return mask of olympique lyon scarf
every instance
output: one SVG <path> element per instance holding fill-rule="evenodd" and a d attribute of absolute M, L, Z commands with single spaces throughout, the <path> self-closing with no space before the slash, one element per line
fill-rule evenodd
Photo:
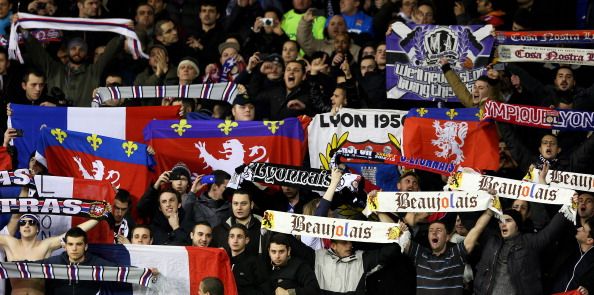
<path fill-rule="evenodd" d="M 18 37 L 17 30 L 19 26 L 25 29 L 50 29 L 72 31 L 111 32 L 125 36 L 127 39 L 127 45 L 135 58 L 142 57 L 148 59 L 148 56 L 142 50 L 141 43 L 134 30 L 127 26 L 132 20 L 115 18 L 100 19 L 78 18 L 40 16 L 26 13 L 19 12 L 17 21 L 12 24 L 9 43 L 9 57 L 12 59 L 17 59 L 23 64 L 23 60 L 18 45 Z"/>
<path fill-rule="evenodd" d="M 129 283 L 140 285 L 146 287 L 150 287 L 157 282 L 157 277 L 153 275 L 152 271 L 147 268 L 142 268 L 122 266 L 115 267 L 111 266 L 97 266 L 75 265 L 43 264 L 27 262 L 0 262 L 0 279 L 14 278 L 23 279 L 59 279 L 73 281 L 103 281 Z"/>
<path fill-rule="evenodd" d="M 545 178 L 546 182 L 551 186 L 575 190 L 581 191 L 585 191 L 594 192 L 594 175 L 569 172 L 562 171 L 556 170 L 549 170 Z M 543 171 L 534 167 L 531 167 L 527 174 L 524 178 L 524 180 L 537 183 L 539 181 L 539 177 L 542 172 Z"/>
<path fill-rule="evenodd" d="M 111 213 L 110 206 L 106 201 L 94 201 L 78 199 L 37 198 L 0 198 L 0 213 L 17 213 L 21 214 L 25 213 L 44 214 L 56 215 L 77 216 L 100 220 L 104 219 L 108 219 Z"/>
<path fill-rule="evenodd" d="M 529 62 L 552 63 L 572 64 L 581 65 L 594 65 L 594 55 L 590 49 L 569 48 L 551 47 L 523 46 L 519 45 L 501 45 L 497 47 L 497 62 Z"/>
<path fill-rule="evenodd" d="M 495 31 L 497 44 L 504 45 L 533 45 L 556 44 L 591 44 L 594 40 L 594 31 L 590 30 L 566 30 L 562 31 Z"/>
<path fill-rule="evenodd" d="M 454 164 L 421 159 L 413 159 L 393 154 L 379 153 L 370 151 L 347 148 L 338 149 L 331 160 L 331 167 L 336 167 L 340 162 L 340 157 L 360 159 L 409 167 L 445 175 L 449 175 L 456 170 L 456 166 Z"/>
<path fill-rule="evenodd" d="M 485 103 L 483 119 L 493 119 L 497 121 L 526 126 L 548 129 L 564 130 L 569 131 L 575 130 L 594 131 L 594 113 L 592 112 L 565 110 L 558 110 L 542 107 L 508 104 L 490 100 Z"/>
<path fill-rule="evenodd" d="M 130 86 L 102 87 L 98 88 L 92 103 L 92 106 L 96 107 L 109 100 L 117 100 L 131 98 L 135 99 L 152 98 L 163 98 L 167 97 L 184 98 L 197 98 L 224 101 L 233 104 L 237 91 L 237 84 L 229 82 L 227 83 L 215 83 L 205 84 L 154 86 Z"/>
<path fill-rule="evenodd" d="M 453 175 L 454 181 L 449 187 L 454 190 L 469 191 L 483 191 L 487 192 L 490 188 L 497 192 L 497 196 L 507 198 L 516 199 L 547 204 L 566 205 L 572 204 L 572 197 L 575 193 L 575 191 L 567 189 L 523 181 L 465 172 L 458 172 Z"/>
<path fill-rule="evenodd" d="M 375 195 L 368 197 L 367 202 L 369 210 L 377 212 L 461 212 L 482 211 L 488 209 L 492 203 L 493 196 L 485 192 L 478 191 L 472 192 L 379 192 Z"/>
<path fill-rule="evenodd" d="M 398 224 L 394 223 L 374 222 L 331 218 L 305 215 L 266 210 L 262 220 L 262 228 L 276 232 L 297 235 L 301 235 L 329 239 L 333 239 L 357 242 L 384 243 L 392 243 L 397 242 L 402 233 Z"/>
<path fill-rule="evenodd" d="M 331 178 L 331 171 L 325 170 L 293 166 L 254 162 L 246 166 L 240 174 L 235 174 L 230 181 L 228 187 L 233 188 L 237 188 L 243 180 L 279 185 L 288 185 L 314 191 L 323 191 L 327 189 L 330 184 Z M 361 176 L 356 174 L 346 173 L 342 175 L 340 183 L 336 190 L 337 191 L 347 188 L 353 192 L 357 192 L 359 183 L 361 180 Z"/>

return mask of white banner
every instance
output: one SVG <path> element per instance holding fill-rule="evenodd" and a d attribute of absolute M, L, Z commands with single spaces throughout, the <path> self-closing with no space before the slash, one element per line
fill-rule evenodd
<path fill-rule="evenodd" d="M 382 243 L 395 243 L 400 236 L 401 232 L 399 225 L 395 223 L 373 222 L 321 217 L 266 210 L 262 220 L 262 228 L 273 231 L 288 234 L 309 236 L 320 238 L 359 242 Z"/>
<path fill-rule="evenodd" d="M 461 212 L 482 211 L 488 209 L 492 202 L 493 196 L 485 192 L 479 191 L 473 192 L 379 192 L 377 195 L 368 197 L 367 203 L 369 210 L 379 212 Z"/>
<path fill-rule="evenodd" d="M 594 51 L 590 49 L 567 48 L 555 47 L 542 47 L 518 45 L 499 45 L 497 48 L 498 62 L 531 62 L 572 64 L 583 65 L 594 65 Z"/>
<path fill-rule="evenodd" d="M 594 175 L 569 172 L 554 170 L 549 170 L 544 180 L 551 186 L 582 191 L 594 192 Z M 527 174 L 524 178 L 524 180 L 533 182 L 538 184 L 541 170 L 533 167 L 531 167 Z"/>
<path fill-rule="evenodd" d="M 571 198 L 576 192 L 572 190 L 533 183 L 529 182 L 471 173 L 463 172 L 459 172 L 454 175 L 454 180 L 450 187 L 451 189 L 465 191 L 487 191 L 491 189 L 496 190 L 497 196 L 506 198 L 523 200 L 531 202 L 535 202 L 548 204 L 571 205 Z"/>

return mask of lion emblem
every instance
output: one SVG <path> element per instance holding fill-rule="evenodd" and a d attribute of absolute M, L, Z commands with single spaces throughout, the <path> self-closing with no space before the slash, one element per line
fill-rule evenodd
<path fill-rule="evenodd" d="M 464 155 L 462 150 L 468 130 L 468 124 L 465 122 L 457 123 L 452 121 L 444 122 L 443 128 L 437 120 L 432 123 L 437 137 L 438 138 L 431 141 L 432 144 L 442 150 L 434 152 L 437 157 L 448 159 L 453 155 L 455 157 L 453 163 L 457 165 L 464 161 Z"/>
<path fill-rule="evenodd" d="M 199 158 L 203 159 L 206 165 L 205 168 L 211 168 L 214 170 L 222 170 L 232 175 L 235 171 L 236 168 L 244 164 L 245 154 L 244 146 L 238 139 L 229 139 L 223 143 L 223 150 L 218 153 L 223 154 L 225 158 L 216 158 L 206 150 L 206 142 L 198 142 L 194 145 L 199 151 Z M 249 149 L 250 153 L 247 158 L 256 157 L 255 159 L 247 159 L 251 162 L 256 162 L 264 160 L 266 158 L 267 154 L 266 148 L 262 146 L 254 146 Z M 264 162 L 268 162 L 267 158 Z"/>
<path fill-rule="evenodd" d="M 274 227 L 274 216 L 272 212 L 265 211 L 263 216 L 261 224 L 263 228 L 270 229 Z"/>
<path fill-rule="evenodd" d="M 400 237 L 401 233 L 401 231 L 399 227 L 397 226 L 393 226 L 388 229 L 388 240 L 396 240 Z"/>
<path fill-rule="evenodd" d="M 373 194 L 368 196 L 368 205 L 371 211 L 376 211 L 378 208 L 378 199 L 377 194 Z"/>
<path fill-rule="evenodd" d="M 80 171 L 84 179 L 105 180 L 111 182 L 113 186 L 118 190 L 120 186 L 119 179 L 120 181 L 120 172 L 115 170 L 108 170 L 106 177 L 105 174 L 106 168 L 104 164 L 101 160 L 96 160 L 92 162 L 92 175 L 88 172 L 84 166 L 80 157 L 75 156 L 73 159 L 77 164 Z"/>

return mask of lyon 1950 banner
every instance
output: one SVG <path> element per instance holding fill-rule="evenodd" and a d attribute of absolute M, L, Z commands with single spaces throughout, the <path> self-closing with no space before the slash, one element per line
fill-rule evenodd
<path fill-rule="evenodd" d="M 424 25 L 410 25 L 398 22 L 392 25 L 392 33 L 386 38 L 386 85 L 388 98 L 401 99 L 458 101 L 440 68 L 439 59 L 443 57 L 447 59 L 451 65 L 453 70 L 458 73 L 462 81 L 470 89 L 476 80 L 483 74 L 489 58 L 494 39 L 491 34 L 492 26 L 446 26 Z"/>

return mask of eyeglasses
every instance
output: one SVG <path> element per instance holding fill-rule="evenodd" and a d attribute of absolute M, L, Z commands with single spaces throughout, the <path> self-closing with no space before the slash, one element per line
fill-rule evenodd
<path fill-rule="evenodd" d="M 19 220 L 19 226 L 24 226 L 28 224 L 31 226 L 37 226 L 37 221 L 30 219 L 22 219 L 24 220 Z"/>

